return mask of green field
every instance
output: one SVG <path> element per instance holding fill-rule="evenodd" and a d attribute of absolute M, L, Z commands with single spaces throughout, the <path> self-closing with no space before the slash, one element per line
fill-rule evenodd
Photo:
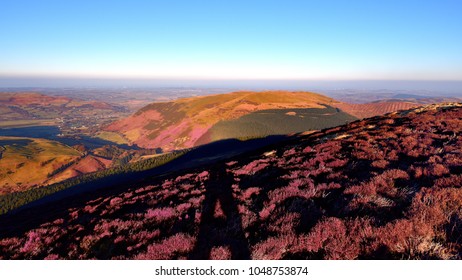
<path fill-rule="evenodd" d="M 103 132 L 99 132 L 96 136 L 98 138 L 112 142 L 118 144 L 122 145 L 125 144 L 129 144 L 129 141 L 126 139 L 121 135 L 119 133 L 106 131 L 101 131 Z"/>

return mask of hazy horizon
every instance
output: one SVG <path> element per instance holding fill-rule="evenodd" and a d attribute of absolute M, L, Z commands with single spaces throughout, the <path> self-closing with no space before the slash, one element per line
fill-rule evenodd
<path fill-rule="evenodd" d="M 462 81 L 414 81 L 392 80 L 276 80 L 217 80 L 186 80 L 166 79 L 162 80 L 156 79 L 96 79 L 74 78 L 20 78 L 0 77 L 0 89 L 6 90 L 21 89 L 32 89 L 49 88 L 53 89 L 66 88 L 94 88 L 98 89 L 113 88 L 123 88 L 134 89 L 145 88 L 149 89 L 164 88 L 217 88 L 235 90 L 247 89 L 252 90 L 262 90 L 266 89 L 271 90 L 278 89 L 282 90 L 333 91 L 337 90 L 374 91 L 382 90 L 415 92 L 413 93 L 418 94 L 429 93 L 439 95 L 449 94 L 455 96 L 462 96 Z"/>

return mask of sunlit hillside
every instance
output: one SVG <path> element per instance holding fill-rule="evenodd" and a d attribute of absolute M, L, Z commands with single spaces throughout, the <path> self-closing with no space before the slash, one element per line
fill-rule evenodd
<path fill-rule="evenodd" d="M 236 119 L 247 114 L 257 111 L 271 109 L 308 108 L 325 108 L 324 104 L 332 104 L 337 102 L 332 99 L 315 93 L 305 92 L 272 91 L 268 92 L 238 92 L 226 94 L 212 95 L 200 97 L 184 98 L 169 102 L 159 102 L 148 105 L 130 117 L 114 123 L 107 127 L 106 130 L 122 133 L 125 138 L 142 147 L 155 148 L 159 147 L 165 150 L 172 150 L 182 148 L 192 147 L 212 126 L 220 121 Z"/>

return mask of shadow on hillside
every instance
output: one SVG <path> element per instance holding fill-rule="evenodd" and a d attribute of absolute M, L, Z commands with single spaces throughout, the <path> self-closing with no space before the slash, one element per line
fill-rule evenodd
<path fill-rule="evenodd" d="M 227 173 L 225 165 L 221 164 L 211 176 L 210 180 L 206 187 L 205 199 L 202 206 L 202 211 L 198 237 L 194 249 L 190 255 L 190 259 L 210 259 L 212 248 L 218 246 L 228 247 L 231 253 L 231 259 L 250 259 L 250 254 L 249 245 L 243 230 L 241 217 L 238 211 L 237 203 L 232 194 L 233 174 Z"/>
<path fill-rule="evenodd" d="M 147 185 L 159 183 L 167 175 L 198 171 L 201 168 L 212 165 L 237 156 L 242 156 L 248 153 L 252 153 L 266 147 L 291 139 L 292 137 L 278 135 L 244 141 L 233 139 L 227 139 L 196 147 L 184 155 L 161 166 L 148 170 L 124 174 L 118 174 L 79 184 L 44 197 L 0 216 L 0 238 L 16 236 L 23 234 L 29 230 L 37 227 L 41 224 L 55 219 L 67 217 L 70 208 L 81 208 L 89 201 L 122 193 L 132 187 L 142 187 Z M 220 199 L 227 196 L 220 194 Z"/>

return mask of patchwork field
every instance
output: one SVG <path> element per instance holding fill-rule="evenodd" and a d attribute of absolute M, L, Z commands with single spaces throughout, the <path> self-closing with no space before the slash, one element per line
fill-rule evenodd
<path fill-rule="evenodd" d="M 121 117 L 127 116 L 129 110 L 122 105 L 116 104 L 112 104 L 100 101 L 85 100 L 63 96 L 51 96 L 33 92 L 0 92 L 0 128 L 13 128 L 39 126 L 55 126 L 60 128 L 60 133 L 69 136 L 83 135 L 91 136 L 96 133 L 101 125 L 105 125 Z"/>

